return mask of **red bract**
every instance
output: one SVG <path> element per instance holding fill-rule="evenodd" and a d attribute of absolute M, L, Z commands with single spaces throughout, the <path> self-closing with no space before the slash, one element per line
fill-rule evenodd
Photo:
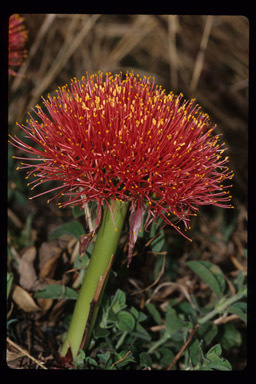
<path fill-rule="evenodd" d="M 18 74 L 10 68 L 10 66 L 15 66 L 13 67 L 21 66 L 23 62 L 26 55 L 26 50 L 25 52 L 24 46 L 27 39 L 28 34 L 26 29 L 23 23 L 24 19 L 17 14 L 12 14 L 9 19 L 9 49 L 8 58 L 9 64 L 9 74 L 16 75 Z"/>
<path fill-rule="evenodd" d="M 26 125 L 20 125 L 30 140 L 29 144 L 22 141 L 17 137 L 12 137 L 12 144 L 26 152 L 35 155 L 31 158 L 18 158 L 27 161 L 22 163 L 20 168 L 29 170 L 27 176 L 34 175 L 35 179 L 30 184 L 34 188 L 40 184 L 52 180 L 59 181 L 61 185 L 45 192 L 58 191 L 54 198 L 66 195 L 68 200 L 58 204 L 62 207 L 72 204 L 84 206 L 88 201 L 97 201 L 99 208 L 111 199 L 130 203 L 132 231 L 130 237 L 131 242 L 135 242 L 143 214 L 147 208 L 146 226 L 160 215 L 164 222 L 175 227 L 180 233 L 179 220 L 185 224 L 185 230 L 189 228 L 190 216 L 198 212 L 199 206 L 211 204 L 222 207 L 230 207 L 230 196 L 226 190 L 230 185 L 224 186 L 223 181 L 233 178 L 233 172 L 227 167 L 228 157 L 222 158 L 225 143 L 221 144 L 218 135 L 213 135 L 214 127 L 210 125 L 208 115 L 200 112 L 200 107 L 192 101 L 184 101 L 181 95 L 166 94 L 165 90 L 151 82 L 149 78 L 136 76 L 132 73 L 113 75 L 107 72 L 105 79 L 100 71 L 99 74 L 72 80 L 69 88 L 67 84 L 56 91 L 57 95 L 44 100 L 45 111 L 38 105 Z"/>

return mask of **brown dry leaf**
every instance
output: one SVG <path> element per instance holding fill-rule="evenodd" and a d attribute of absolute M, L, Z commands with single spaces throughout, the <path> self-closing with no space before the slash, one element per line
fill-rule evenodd
<path fill-rule="evenodd" d="M 42 244 L 39 251 L 39 266 L 40 270 L 39 275 L 40 278 L 45 278 L 47 277 L 52 278 L 54 275 L 56 268 L 57 262 L 60 256 L 62 251 L 60 247 L 58 247 L 56 241 L 54 240 L 52 241 L 46 242 L 42 243 Z"/>
<path fill-rule="evenodd" d="M 27 290 L 30 290 L 34 283 L 37 279 L 37 276 L 33 265 L 36 255 L 36 248 L 33 246 L 29 246 L 31 247 L 26 248 L 23 253 L 20 260 L 18 269 L 20 276 L 19 282 L 22 287 Z"/>
<path fill-rule="evenodd" d="M 57 261 L 59 257 L 59 255 L 54 255 L 56 256 L 53 256 L 43 264 L 43 266 L 40 270 L 39 277 L 42 278 L 49 277 L 53 277 L 53 276 L 55 272 Z"/>
<path fill-rule="evenodd" d="M 21 352 L 13 352 L 7 349 L 7 353 L 6 358 L 7 363 L 9 363 L 13 361 L 22 357 L 24 357 L 24 354 Z"/>
<path fill-rule="evenodd" d="M 13 292 L 12 297 L 15 303 L 25 312 L 31 312 L 40 311 L 41 309 L 36 303 L 32 297 L 26 290 L 21 287 L 17 285 L 14 288 Z"/>
<path fill-rule="evenodd" d="M 37 298 L 37 302 L 42 310 L 45 311 L 47 311 L 51 306 L 53 302 L 53 299 L 49 298 Z"/>

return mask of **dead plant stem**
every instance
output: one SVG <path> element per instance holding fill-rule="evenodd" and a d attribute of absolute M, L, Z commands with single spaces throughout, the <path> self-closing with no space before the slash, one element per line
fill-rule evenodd
<path fill-rule="evenodd" d="M 190 334 L 188 338 L 181 348 L 172 361 L 168 367 L 167 370 L 171 370 L 173 367 L 177 362 L 191 341 L 192 339 L 199 327 L 199 324 L 197 324 L 193 329 Z"/>
<path fill-rule="evenodd" d="M 42 363 L 32 356 L 25 350 L 18 345 L 10 339 L 7 336 L 7 342 L 15 348 L 20 352 L 26 356 L 33 361 L 43 369 L 47 370 L 47 369 Z"/>
<path fill-rule="evenodd" d="M 194 93 L 197 87 L 198 82 L 202 71 L 204 60 L 205 53 L 207 46 L 212 26 L 213 20 L 213 16 L 209 15 L 210 16 L 207 16 L 203 33 L 200 45 L 200 48 L 195 62 L 194 69 L 190 86 L 190 94 Z"/>

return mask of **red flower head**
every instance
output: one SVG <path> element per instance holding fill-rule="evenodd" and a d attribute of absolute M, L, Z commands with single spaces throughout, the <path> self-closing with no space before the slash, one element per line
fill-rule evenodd
<path fill-rule="evenodd" d="M 72 80 L 70 87 L 66 85 L 56 91 L 58 95 L 44 100 L 45 112 L 38 104 L 33 111 L 40 121 L 31 116 L 27 125 L 20 125 L 33 145 L 25 143 L 16 137 L 12 137 L 12 144 L 34 156 L 30 158 L 18 158 L 27 161 L 19 168 L 28 169 L 27 177 L 34 175 L 35 179 L 30 183 L 34 188 L 43 182 L 54 180 L 60 182 L 59 186 L 46 192 L 59 191 L 53 198 L 65 195 L 69 198 L 58 206 L 63 207 L 71 204 L 84 206 L 88 201 L 97 201 L 100 207 L 111 199 L 130 203 L 130 245 L 135 243 L 145 209 L 147 208 L 146 226 L 159 216 L 167 223 L 180 232 L 178 222 L 183 221 L 186 231 L 189 227 L 190 216 L 195 215 L 200 205 L 214 205 L 228 208 L 231 196 L 225 191 L 224 180 L 233 178 L 233 172 L 227 167 L 228 157 L 222 158 L 225 143 L 221 144 L 218 135 L 212 135 L 215 127 L 210 125 L 208 115 L 199 112 L 200 107 L 192 101 L 184 101 L 181 95 L 166 94 L 162 87 L 150 82 L 150 78 L 141 78 L 130 72 L 123 78 L 121 73 L 113 76 L 108 72 L 104 78 L 100 71 L 99 75 L 85 76 L 80 81 Z"/>
<path fill-rule="evenodd" d="M 28 34 L 23 24 L 24 19 L 17 14 L 12 14 L 9 19 L 9 56 L 8 54 L 9 67 L 12 66 L 16 67 L 21 66 L 26 55 L 26 51 L 24 50 L 24 46 L 27 39 Z M 15 71 L 9 68 L 9 74 L 16 76 L 17 74 Z"/>

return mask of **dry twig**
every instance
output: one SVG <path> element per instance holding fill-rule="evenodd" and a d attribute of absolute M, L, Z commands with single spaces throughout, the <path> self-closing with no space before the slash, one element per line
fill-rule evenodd
<path fill-rule="evenodd" d="M 75 52 L 85 37 L 98 19 L 101 15 L 93 15 L 87 19 L 80 31 L 76 34 L 75 30 L 80 20 L 75 19 L 71 19 L 68 28 L 70 28 L 70 33 L 67 33 L 65 41 L 58 53 L 57 57 L 53 61 L 51 67 L 47 72 L 41 83 L 34 90 L 30 103 L 30 105 L 34 105 L 40 96 L 45 90 L 50 85 L 66 63 Z"/>
<path fill-rule="evenodd" d="M 190 86 L 190 93 L 192 94 L 195 92 L 199 79 L 203 66 L 205 51 L 207 47 L 208 42 L 212 26 L 213 20 L 213 16 L 209 15 L 210 16 L 207 16 L 203 33 L 200 46 L 200 49 L 197 56 L 195 64 L 192 78 Z"/>
<path fill-rule="evenodd" d="M 197 324 L 193 329 L 190 334 L 187 340 L 183 345 L 180 350 L 176 355 L 168 367 L 167 370 L 171 370 L 173 367 L 177 362 L 191 341 L 192 339 L 199 327 L 199 324 Z"/>
<path fill-rule="evenodd" d="M 123 358 L 113 363 L 111 366 L 112 367 L 117 364 L 124 361 L 128 356 L 131 352 L 132 351 L 128 351 Z"/>
<path fill-rule="evenodd" d="M 10 339 L 7 336 L 7 342 L 14 347 L 20 352 L 24 355 L 26 356 L 33 361 L 43 369 L 47 370 L 47 368 L 42 364 L 44 363 L 42 363 L 32 356 L 25 350 L 18 345 Z"/>
<path fill-rule="evenodd" d="M 25 63 L 20 67 L 19 74 L 23 74 L 26 73 L 29 64 L 32 58 L 33 58 L 37 51 L 40 46 L 42 40 L 53 22 L 55 20 L 56 14 L 47 14 L 43 23 L 41 27 L 38 32 L 37 36 L 36 36 L 32 45 L 28 52 L 28 56 L 26 59 Z M 14 81 L 12 85 L 11 89 L 14 93 L 19 86 L 22 80 L 22 77 L 17 76 Z"/>

